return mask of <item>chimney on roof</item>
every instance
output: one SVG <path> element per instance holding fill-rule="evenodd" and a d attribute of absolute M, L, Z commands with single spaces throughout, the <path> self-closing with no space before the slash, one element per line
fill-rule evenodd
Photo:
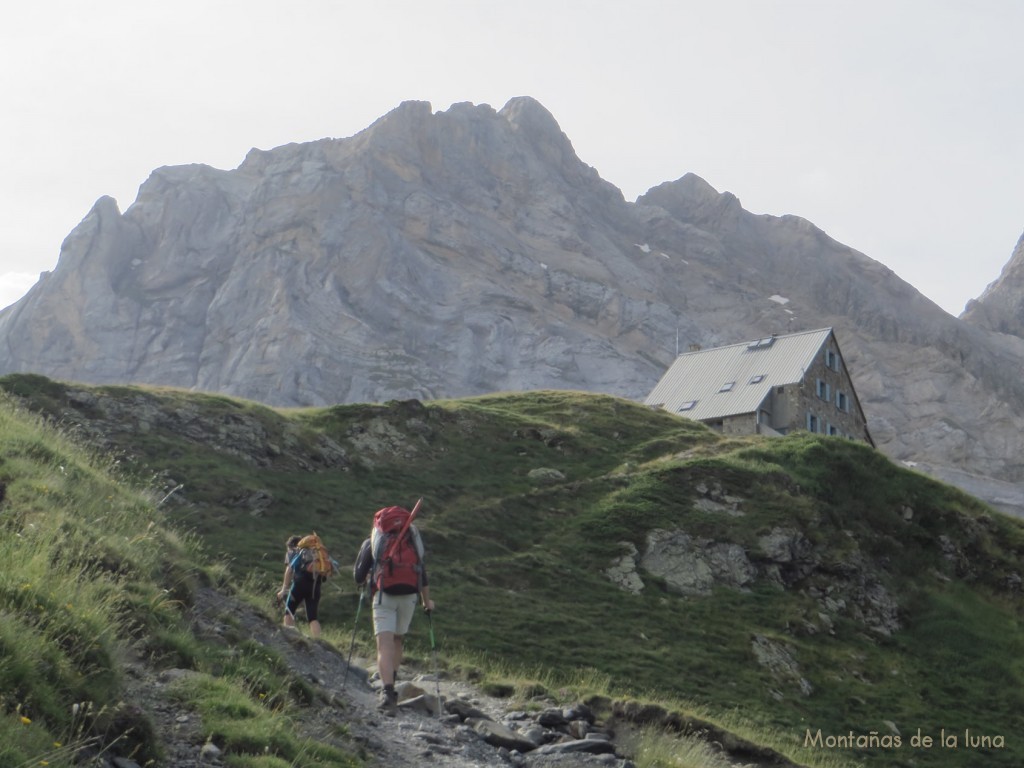
<path fill-rule="evenodd" d="M 690 343 L 689 346 L 689 352 L 696 352 L 702 350 L 702 345 L 698 343 Z"/>

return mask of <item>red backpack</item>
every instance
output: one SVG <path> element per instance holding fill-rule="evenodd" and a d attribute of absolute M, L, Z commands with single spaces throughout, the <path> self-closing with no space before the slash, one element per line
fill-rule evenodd
<path fill-rule="evenodd" d="M 411 513 L 403 507 L 393 506 L 380 509 L 375 513 L 371 539 L 371 548 L 373 559 L 373 584 L 376 592 L 391 591 L 398 586 L 397 593 L 419 592 L 421 584 L 422 563 L 424 554 L 422 542 L 417 529 L 410 523 Z"/>

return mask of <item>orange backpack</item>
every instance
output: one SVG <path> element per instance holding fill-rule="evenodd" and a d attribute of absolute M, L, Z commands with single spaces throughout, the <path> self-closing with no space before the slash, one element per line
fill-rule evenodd
<path fill-rule="evenodd" d="M 311 575 L 325 579 L 335 571 L 335 565 L 326 547 L 314 531 L 300 540 L 297 545 L 297 553 L 292 561 L 293 570 L 301 570 Z"/>

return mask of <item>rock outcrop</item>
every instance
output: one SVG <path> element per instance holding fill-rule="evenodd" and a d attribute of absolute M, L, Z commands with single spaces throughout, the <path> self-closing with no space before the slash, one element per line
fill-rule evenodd
<path fill-rule="evenodd" d="M 884 585 L 884 576 L 860 553 L 850 555 L 842 568 L 826 565 L 800 530 L 776 528 L 759 537 L 756 550 L 748 551 L 735 541 L 718 541 L 693 536 L 681 528 L 671 530 L 657 529 L 648 532 L 642 555 L 631 542 L 622 542 L 625 552 L 604 571 L 606 577 L 622 589 L 638 595 L 647 585 L 643 578 L 656 579 L 666 591 L 692 598 L 707 598 L 716 588 L 751 589 L 759 582 L 799 591 L 818 602 L 817 614 L 807 619 L 800 631 L 807 634 L 831 633 L 836 619 L 852 619 L 865 630 L 881 636 L 890 636 L 901 627 L 899 603 Z M 965 558 L 953 547 L 946 556 L 958 562 Z"/>
<path fill-rule="evenodd" d="M 227 172 L 196 164 L 155 170 L 123 215 L 111 198 L 102 198 L 64 242 L 59 262 L 21 301 L 0 313 L 0 372 L 31 371 L 61 379 L 97 383 L 147 383 L 221 392 L 283 406 L 455 397 L 494 391 L 552 388 L 597 391 L 642 400 L 681 348 L 730 343 L 775 332 L 834 326 L 876 442 L 887 454 L 941 474 L 972 477 L 972 491 L 997 502 L 1007 495 L 985 483 L 1015 484 L 1024 478 L 1024 386 L 1019 375 L 1024 349 L 1014 321 L 1021 247 L 997 284 L 960 319 L 952 318 L 881 264 L 839 243 L 802 218 L 752 215 L 733 197 L 691 174 L 658 186 L 632 204 L 580 159 L 552 116 L 538 102 L 523 96 L 497 110 L 462 103 L 435 114 L 426 102 L 406 102 L 355 136 L 251 151 L 239 168 Z"/>

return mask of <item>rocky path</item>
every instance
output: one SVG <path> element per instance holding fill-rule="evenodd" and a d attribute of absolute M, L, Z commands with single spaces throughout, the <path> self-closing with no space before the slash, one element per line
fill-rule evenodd
<path fill-rule="evenodd" d="M 323 641 L 313 641 L 297 630 L 282 628 L 251 607 L 214 590 L 203 590 L 192 615 L 197 632 L 209 638 L 236 637 L 239 631 L 279 653 L 294 671 L 313 686 L 319 699 L 301 722 L 308 738 L 341 746 L 360 755 L 371 766 L 438 766 L 442 768 L 478 768 L 482 766 L 509 766 L 513 768 L 633 768 L 633 762 L 618 752 L 613 733 L 597 723 L 584 703 L 565 708 L 552 705 L 534 712 L 510 711 L 508 701 L 486 696 L 465 682 L 443 679 L 402 669 L 412 680 L 400 683 L 400 708 L 396 716 L 386 716 L 376 711 L 378 696 L 367 671 L 370 660 L 354 658 L 347 677 L 345 651 Z M 192 673 L 185 670 L 155 670 L 138 658 L 128 664 L 128 696 L 133 704 L 149 713 L 168 758 L 162 768 L 216 768 L 224 763 L 218 745 L 205 743 L 197 714 L 182 711 L 168 696 L 168 686 L 175 678 Z M 730 759 L 726 764 L 736 766 L 782 766 L 793 765 L 771 752 L 753 761 Z M 141 768 L 128 759 L 110 758 L 104 768 Z M 436 703 L 439 690 L 443 706 Z"/>

